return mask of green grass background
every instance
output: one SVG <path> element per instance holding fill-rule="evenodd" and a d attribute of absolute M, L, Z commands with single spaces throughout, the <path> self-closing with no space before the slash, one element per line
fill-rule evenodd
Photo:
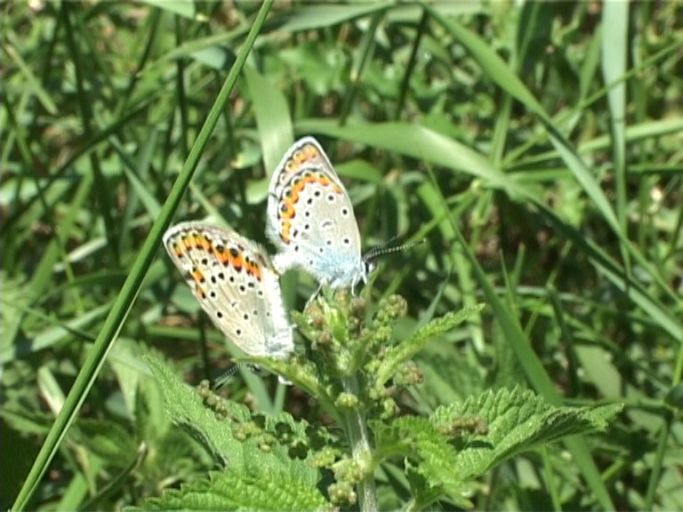
<path fill-rule="evenodd" d="M 406 240 L 425 238 L 427 243 L 384 259 L 376 272 L 375 299 L 398 291 L 409 301 L 410 314 L 397 337 L 437 315 L 484 301 L 488 306 L 478 318 L 434 343 L 418 360 L 426 381 L 400 400 L 406 411 L 423 412 L 489 388 L 525 383 L 556 405 L 623 401 L 627 407 L 608 433 L 543 449 L 497 468 L 482 484 L 473 502 L 485 509 L 683 509 L 681 377 L 683 370 L 683 186 L 683 6 L 676 2 L 444 2 L 421 4 L 276 2 L 267 13 L 261 4 L 249 2 L 32 2 L 0 4 L 2 60 L 0 98 L 1 342 L 3 477 L 0 481 L 0 506 L 10 507 L 33 465 L 33 509 L 116 508 L 153 496 L 208 467 L 191 441 L 166 425 L 140 355 L 151 350 L 164 353 L 192 384 L 230 369 L 230 347 L 201 314 L 179 275 L 158 248 L 161 232 L 172 219 L 210 219 L 263 243 L 268 176 L 294 138 L 310 134 L 320 139 L 350 191 L 366 250 L 396 236 Z M 273 379 L 243 370 L 229 380 L 224 393 L 266 411 L 286 410 L 315 423 L 320 411 L 295 389 L 279 387 Z M 289 274 L 282 281 L 288 306 L 299 310 L 317 286 L 306 276 Z M 388 483 L 383 492 L 401 494 Z"/>

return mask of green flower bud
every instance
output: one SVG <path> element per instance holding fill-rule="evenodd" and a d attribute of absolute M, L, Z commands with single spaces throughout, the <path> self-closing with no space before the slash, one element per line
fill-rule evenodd
<path fill-rule="evenodd" d="M 324 330 L 319 333 L 319 334 L 316 340 L 316 344 L 323 346 L 328 346 L 332 344 L 333 339 L 332 335 L 329 330 Z"/>
<path fill-rule="evenodd" d="M 352 459 L 345 458 L 335 463 L 332 469 L 336 480 L 340 483 L 347 483 L 353 485 L 359 482 L 364 478 L 365 474 L 364 468 L 360 466 L 358 462 Z"/>
<path fill-rule="evenodd" d="M 325 446 L 319 451 L 313 455 L 310 461 L 311 465 L 318 468 L 326 467 L 330 467 L 334 464 L 336 460 L 339 455 L 339 451 L 329 446 Z"/>
<path fill-rule="evenodd" d="M 404 386 L 421 384 L 424 379 L 424 375 L 414 361 L 408 361 L 399 369 L 394 378 L 394 382 L 398 385 L 402 385 Z"/>
<path fill-rule="evenodd" d="M 342 505 L 347 504 L 351 505 L 356 503 L 357 498 L 352 486 L 345 483 L 334 483 L 328 487 L 328 493 L 332 502 L 337 505 Z"/>
<path fill-rule="evenodd" d="M 355 297 L 351 300 L 350 305 L 350 311 L 353 316 L 359 320 L 363 319 L 368 306 L 367 301 L 365 298 L 358 296 L 360 297 Z"/>
<path fill-rule="evenodd" d="M 399 411 L 399 409 L 395 401 L 391 398 L 387 398 L 382 401 L 382 410 L 381 415 L 382 419 L 388 419 L 397 415 Z"/>
<path fill-rule="evenodd" d="M 197 391 L 200 396 L 204 400 L 209 396 L 210 396 L 212 392 L 211 392 L 209 380 L 203 379 L 199 384 L 197 387 Z"/>
<path fill-rule="evenodd" d="M 326 323 L 326 319 L 319 308 L 314 311 L 308 314 L 309 321 L 311 325 L 317 329 L 321 329 L 325 327 Z"/>
<path fill-rule="evenodd" d="M 381 344 L 390 341 L 392 336 L 392 331 L 391 327 L 387 326 L 380 326 L 375 330 L 372 341 L 373 344 Z"/>
<path fill-rule="evenodd" d="M 351 393 L 345 392 L 341 392 L 338 396 L 335 402 L 336 407 L 349 408 L 355 408 L 358 406 L 359 400 L 357 396 Z"/>
<path fill-rule="evenodd" d="M 472 416 L 470 417 L 465 417 L 455 418 L 448 423 L 439 425 L 436 429 L 443 434 L 454 437 L 464 437 L 470 435 L 486 436 L 489 431 L 488 425 L 484 419 L 478 416 Z"/>

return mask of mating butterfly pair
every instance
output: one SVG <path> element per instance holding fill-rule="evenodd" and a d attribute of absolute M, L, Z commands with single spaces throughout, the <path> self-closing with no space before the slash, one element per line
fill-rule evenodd
<path fill-rule="evenodd" d="M 248 355 L 284 358 L 293 351 L 292 329 L 284 310 L 278 276 L 291 268 L 298 267 L 309 273 L 322 285 L 334 288 L 353 287 L 367 278 L 369 264 L 361 255 L 360 234 L 349 196 L 320 144 L 311 136 L 296 141 L 282 159 L 271 178 L 268 197 L 266 233 L 280 251 L 271 259 L 259 245 L 231 231 L 195 222 L 185 222 L 170 228 L 163 237 L 164 245 L 174 263 L 184 275 L 198 301 L 217 327 Z"/>

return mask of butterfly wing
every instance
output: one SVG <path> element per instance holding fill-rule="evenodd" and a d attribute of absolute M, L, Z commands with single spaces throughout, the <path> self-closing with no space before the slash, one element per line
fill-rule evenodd
<path fill-rule="evenodd" d="M 269 192 L 279 194 L 280 190 L 292 175 L 296 173 L 304 167 L 309 166 L 317 166 L 326 169 L 330 176 L 340 185 L 342 185 L 328 157 L 319 143 L 315 138 L 308 136 L 296 141 L 287 151 L 276 168 L 271 178 Z"/>
<path fill-rule="evenodd" d="M 280 198 L 284 187 L 291 180 L 292 176 L 298 173 L 305 167 L 318 167 L 325 170 L 329 180 L 334 183 L 346 193 L 344 187 L 331 164 L 328 157 L 319 143 L 315 138 L 308 136 L 296 141 L 287 151 L 273 173 L 270 179 L 267 209 L 267 235 L 276 246 L 281 249 L 287 249 L 282 244 L 278 231 L 278 214 L 280 206 Z"/>
<path fill-rule="evenodd" d="M 231 231 L 196 222 L 185 222 L 170 228 L 163 236 L 164 246 L 175 265 L 182 273 L 200 305 L 223 334 L 246 353 L 253 356 L 268 356 L 284 358 L 293 350 L 292 331 L 284 310 L 277 276 L 268 257 L 257 244 Z"/>
<path fill-rule="evenodd" d="M 364 277 L 364 267 L 361 256 L 360 234 L 349 196 L 331 167 L 318 165 L 305 165 L 295 172 L 287 174 L 287 178 L 277 188 L 278 192 L 268 200 L 274 203 L 274 213 L 269 214 L 270 225 L 269 234 L 282 251 L 273 259 L 276 267 L 281 273 L 292 267 L 301 267 L 312 275 L 321 283 L 335 288 L 352 286 Z"/>

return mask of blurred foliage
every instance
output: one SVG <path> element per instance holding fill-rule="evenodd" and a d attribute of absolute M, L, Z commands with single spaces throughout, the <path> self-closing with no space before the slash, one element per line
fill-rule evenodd
<path fill-rule="evenodd" d="M 263 242 L 267 177 L 294 137 L 311 134 L 319 138 L 349 189 L 366 250 L 396 237 L 428 240 L 407 252 L 386 257 L 373 276 L 373 303 L 399 290 L 409 305 L 392 334 L 405 341 L 434 318 L 484 302 L 491 306 L 435 339 L 414 359 L 425 379 L 393 397 L 401 413 L 432 414 L 440 406 L 478 396 L 491 389 L 531 386 L 554 405 L 626 404 L 606 435 L 585 437 L 585 452 L 559 443 L 503 463 L 480 480 L 468 498 L 479 509 L 605 509 L 600 485 L 618 509 L 683 509 L 680 386 L 683 363 L 683 186 L 683 83 L 683 5 L 679 2 L 439 2 L 424 5 L 387 2 L 334 4 L 276 1 L 200 163 L 176 219 L 210 219 Z M 33 0 L 1 4 L 0 176 L 0 366 L 2 373 L 0 432 L 7 469 L 0 481 L 0 507 L 10 507 L 178 174 L 260 6 L 241 1 L 53 2 Z M 231 368 L 232 347 L 208 324 L 168 259 L 161 256 L 151 267 L 118 338 L 31 503 L 31 509 L 111 509 L 131 505 L 191 483 L 215 464 L 195 439 L 170 424 L 143 354 L 163 353 L 189 383 L 217 379 Z M 310 424 L 332 424 L 324 409 L 299 390 L 241 366 L 219 392 L 268 415 L 286 412 Z M 377 470 L 379 502 L 399 508 L 423 476 L 406 460 L 407 479 L 389 462 Z M 299 310 L 318 285 L 306 276 L 289 274 L 282 281 L 289 308 Z M 589 454 L 600 473 L 587 474 L 576 453 Z"/>

